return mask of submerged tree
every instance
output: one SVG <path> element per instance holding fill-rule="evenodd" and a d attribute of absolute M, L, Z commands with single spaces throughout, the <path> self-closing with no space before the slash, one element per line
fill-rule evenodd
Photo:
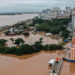
<path fill-rule="evenodd" d="M 10 38 L 11 41 L 14 42 L 14 38 Z"/>
<path fill-rule="evenodd" d="M 7 40 L 3 39 L 0 39 L 0 45 L 3 46 L 6 44 Z"/>
<path fill-rule="evenodd" d="M 18 46 L 20 46 L 24 44 L 24 40 L 21 38 L 19 38 L 15 40 L 15 44 Z"/>
<path fill-rule="evenodd" d="M 65 39 L 69 37 L 69 33 L 71 33 L 67 30 L 64 30 L 62 33 L 63 38 Z"/>
<path fill-rule="evenodd" d="M 43 42 L 43 38 L 40 38 L 39 41 L 41 44 Z"/>

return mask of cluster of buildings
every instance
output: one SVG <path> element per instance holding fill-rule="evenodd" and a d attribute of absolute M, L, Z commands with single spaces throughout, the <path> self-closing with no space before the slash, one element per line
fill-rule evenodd
<path fill-rule="evenodd" d="M 9 28 L 7 28 L 9 29 L 4 32 L 6 35 L 20 35 L 25 33 L 28 32 L 28 29 L 25 29 L 21 24 L 18 28 L 14 26 L 13 26 Z"/>
<path fill-rule="evenodd" d="M 23 33 L 25 31 L 21 28 L 17 29 L 18 28 L 12 27 L 4 32 L 6 33 L 4 34 L 9 35 L 18 35 Z"/>
<path fill-rule="evenodd" d="M 73 30 L 73 35 L 72 42 L 71 55 L 72 60 L 74 60 L 75 62 L 75 7 L 72 11 L 72 18 Z"/>
<path fill-rule="evenodd" d="M 40 18 L 45 19 L 51 20 L 53 18 L 69 18 L 72 13 L 72 11 L 71 7 L 66 7 L 65 10 L 61 10 L 59 7 L 55 7 L 52 9 L 46 9 L 41 12 L 39 16 Z"/>

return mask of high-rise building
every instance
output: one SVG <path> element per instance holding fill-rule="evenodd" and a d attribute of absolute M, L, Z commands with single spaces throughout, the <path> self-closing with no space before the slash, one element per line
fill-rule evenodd
<path fill-rule="evenodd" d="M 66 7 L 66 12 L 71 13 L 71 7 Z"/>
<path fill-rule="evenodd" d="M 52 9 L 54 10 L 53 11 L 56 18 L 60 15 L 61 15 L 61 11 L 60 8 L 56 7 Z"/>
<path fill-rule="evenodd" d="M 40 13 L 40 17 L 43 19 L 46 19 L 51 20 L 53 18 L 69 18 L 71 14 L 71 7 L 66 7 L 66 9 L 64 10 L 59 9 L 61 8 L 55 7 L 51 10 L 52 9 L 49 9 L 43 10 L 41 14 Z"/>
<path fill-rule="evenodd" d="M 75 8 L 73 8 L 72 13 L 72 19 L 73 29 L 73 33 L 72 44 L 71 53 L 71 57 L 74 61 L 75 59 Z"/>

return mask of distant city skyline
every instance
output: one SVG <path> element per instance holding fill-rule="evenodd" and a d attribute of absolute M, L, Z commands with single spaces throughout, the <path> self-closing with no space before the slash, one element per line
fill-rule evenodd
<path fill-rule="evenodd" d="M 0 13 L 5 12 L 39 12 L 43 10 L 43 9 L 57 7 L 61 7 L 59 8 L 63 9 L 67 6 L 75 7 L 75 0 L 0 0 Z"/>

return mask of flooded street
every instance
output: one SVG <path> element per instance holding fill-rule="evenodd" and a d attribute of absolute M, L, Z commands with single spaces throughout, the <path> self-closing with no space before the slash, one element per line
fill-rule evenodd
<path fill-rule="evenodd" d="M 14 46 L 15 46 L 10 39 L 13 38 L 15 40 L 18 38 L 22 38 L 25 42 L 27 44 L 31 45 L 35 43 L 37 40 L 38 42 L 40 38 L 43 38 L 43 42 L 44 46 L 46 44 L 58 44 L 59 42 L 60 41 L 58 40 L 62 41 L 60 40 L 62 39 L 57 40 L 55 39 L 53 39 L 49 36 L 45 36 L 45 34 L 39 33 L 38 33 L 35 35 L 31 33 L 30 32 L 30 36 L 27 37 L 23 35 L 18 35 L 10 36 L 6 36 L 2 33 L 0 36 L 0 39 L 6 39 L 7 41 L 7 43 L 9 47 Z"/>
<path fill-rule="evenodd" d="M 62 57 L 62 55 L 64 52 L 63 51 L 59 51 L 47 52 L 41 51 L 41 52 L 33 54 L 20 56 L 10 55 L 4 55 L 0 54 L 0 75 L 49 75 L 50 69 L 48 66 L 48 61 L 53 58 L 60 57 Z M 65 61 L 61 69 L 60 75 L 75 75 L 75 64 L 66 62 Z"/>

